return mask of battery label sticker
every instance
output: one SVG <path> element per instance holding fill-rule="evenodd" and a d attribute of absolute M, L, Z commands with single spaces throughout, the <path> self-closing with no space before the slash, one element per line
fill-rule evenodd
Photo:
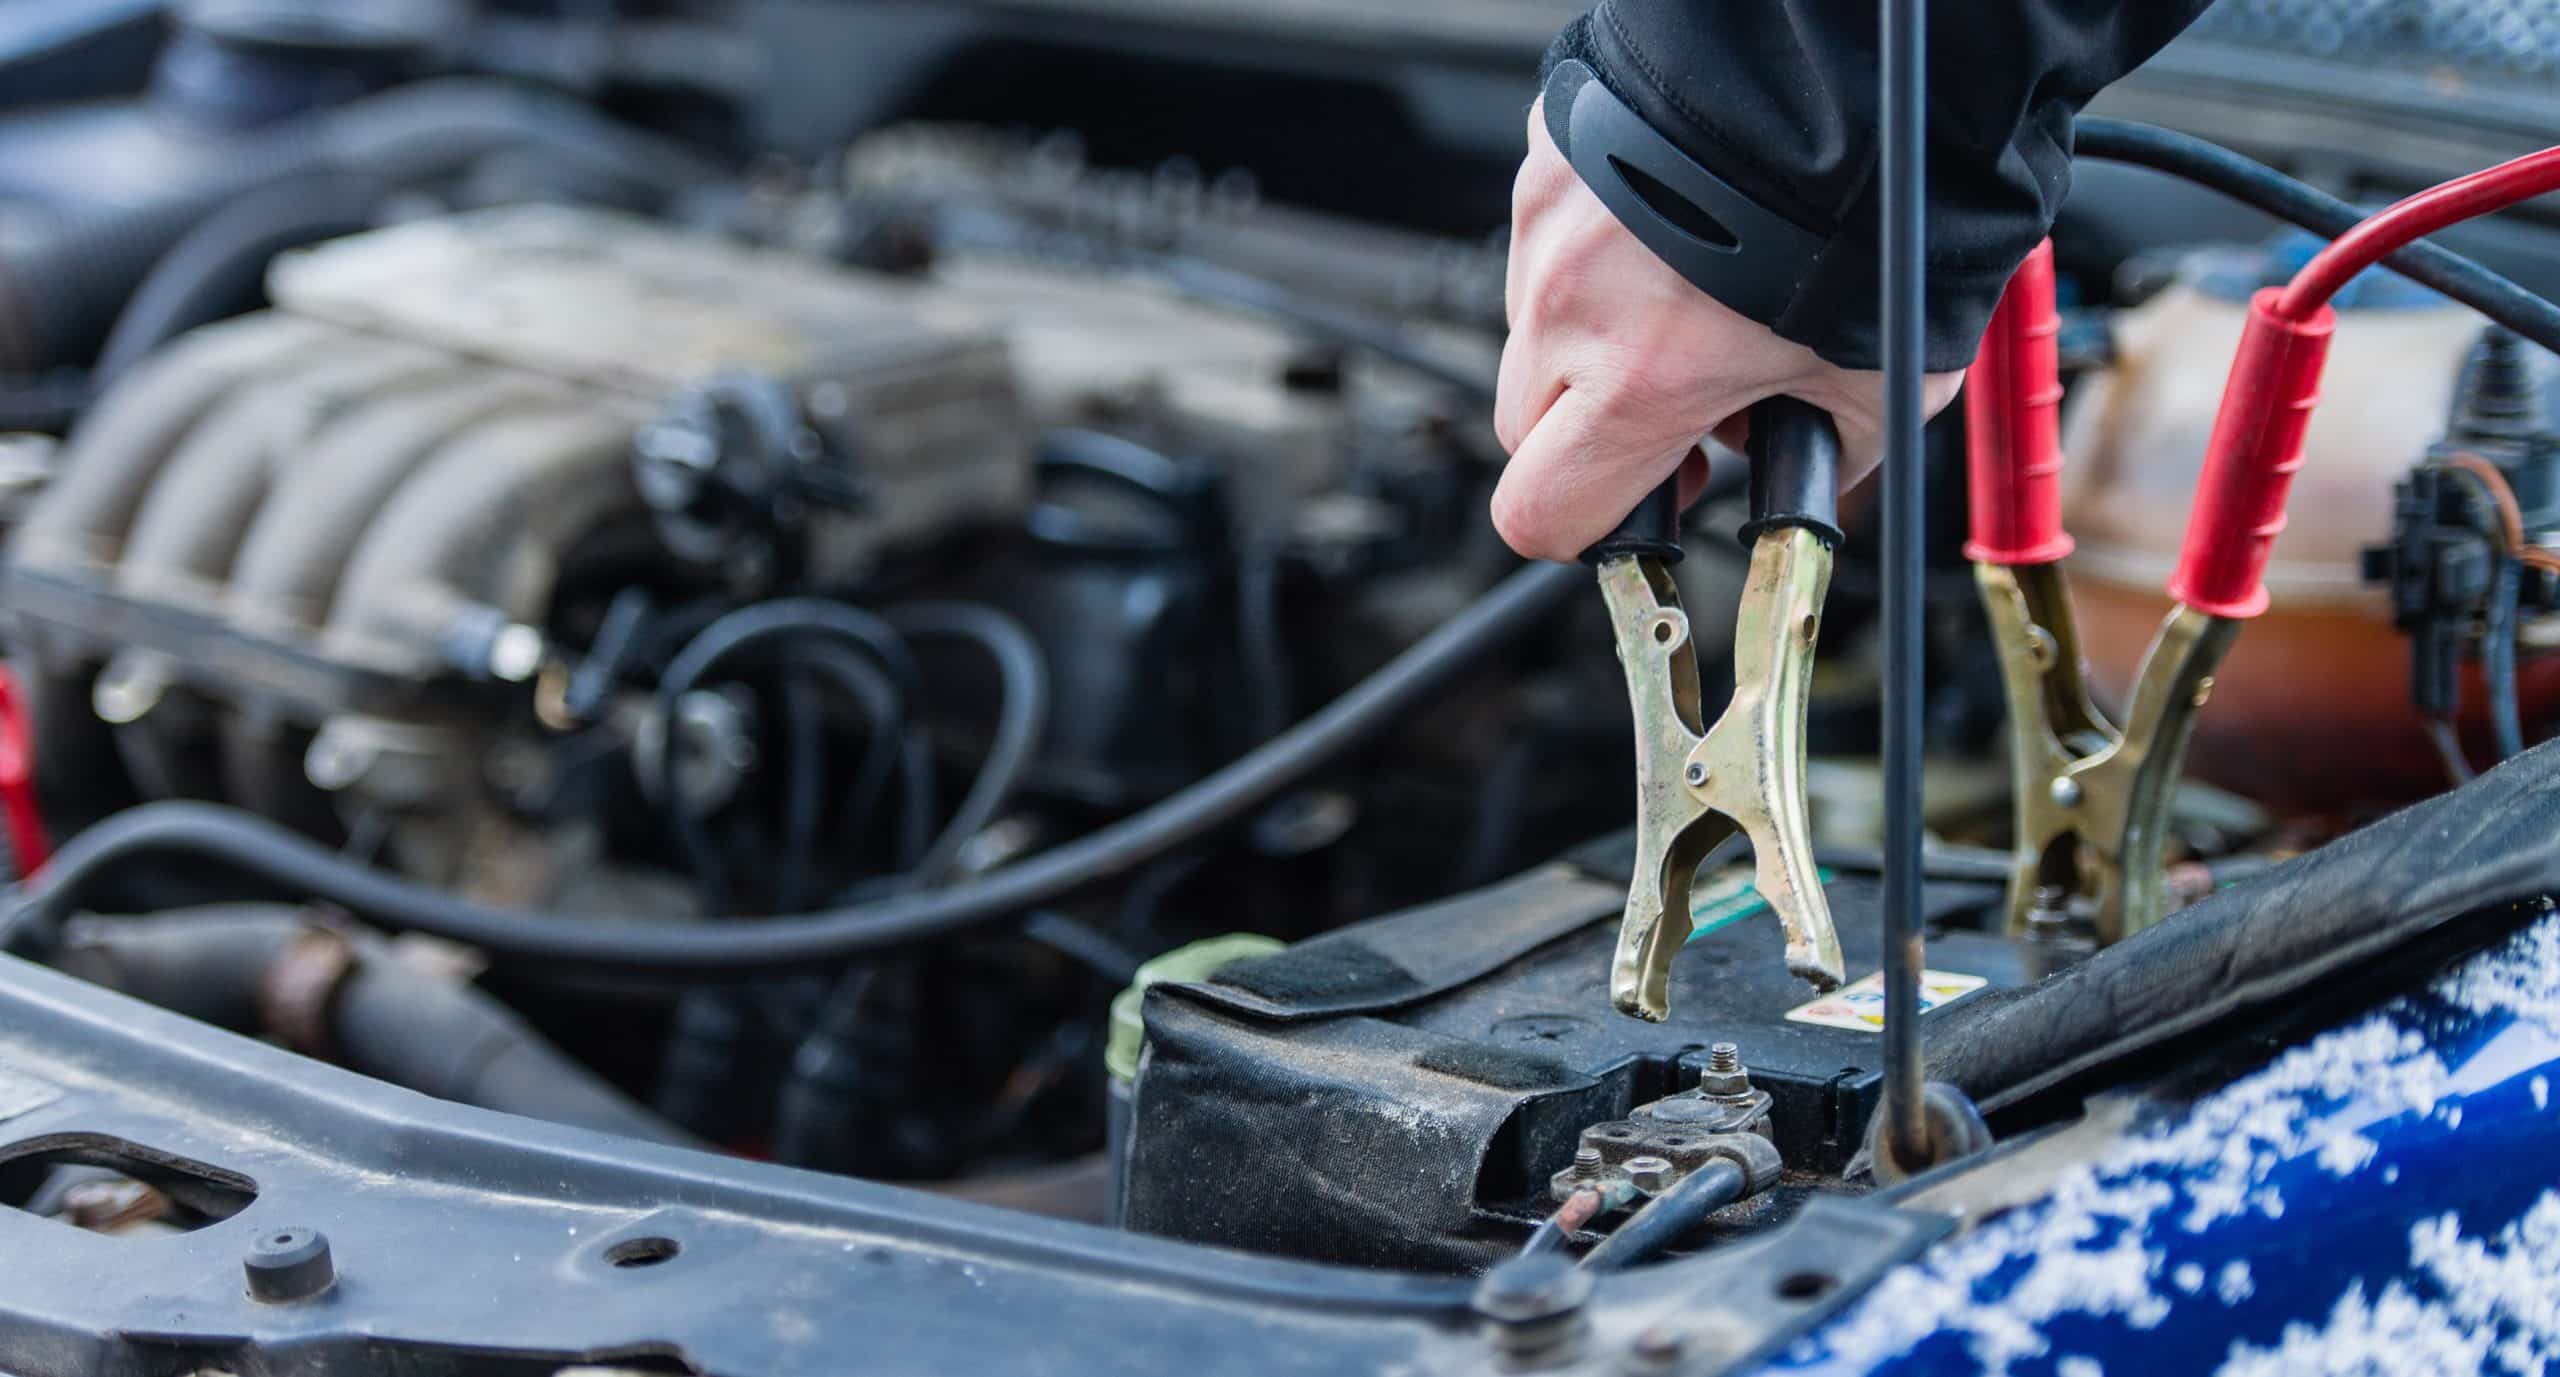
<path fill-rule="evenodd" d="M 1688 940 L 1694 941 L 1719 928 L 1766 911 L 1770 906 L 1754 887 L 1754 869 L 1747 865 L 1734 865 L 1698 878 L 1693 885 L 1691 900 L 1692 929 Z M 1827 886 L 1836 876 L 1829 868 L 1817 868 L 1817 879 Z"/>
<path fill-rule="evenodd" d="M 1790 1021 L 1860 1031 L 1881 1031 L 1884 1020 L 1883 976 L 1879 971 L 1789 1011 L 1785 1016 Z M 1947 1005 L 1989 984 L 1985 978 L 1967 974 L 1929 970 L 1922 972 L 1919 1010 L 1923 1015 Z"/>

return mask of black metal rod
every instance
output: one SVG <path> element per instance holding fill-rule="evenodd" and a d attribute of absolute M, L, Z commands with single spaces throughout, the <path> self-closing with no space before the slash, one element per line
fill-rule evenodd
<path fill-rule="evenodd" d="M 1882 478 L 1884 681 L 1882 732 L 1885 825 L 1883 864 L 1884 1087 L 1885 1145 L 1904 1162 L 1924 1160 L 1926 1137 L 1918 1000 L 1924 952 L 1920 919 L 1922 868 L 1922 731 L 1925 501 L 1923 360 L 1925 232 L 1925 0 L 1885 0 L 1881 8 L 1883 185 L 1881 342 L 1884 368 L 1885 455 Z"/>

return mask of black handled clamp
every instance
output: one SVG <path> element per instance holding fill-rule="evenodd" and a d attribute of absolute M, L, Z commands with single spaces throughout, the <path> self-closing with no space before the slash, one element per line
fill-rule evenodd
<path fill-rule="evenodd" d="M 1622 1012 L 1657 1021 L 1667 1017 L 1669 964 L 1691 932 L 1690 890 L 1696 868 L 1715 845 L 1739 829 L 1755 851 L 1755 886 L 1783 924 L 1789 970 L 1824 990 L 1840 984 L 1844 962 L 1813 858 L 1805 785 L 1805 724 L 1816 641 L 1836 544 L 1837 432 L 1827 414 L 1788 397 L 1755 406 L 1750 414 L 1751 516 L 1742 533 L 1752 557 L 1734 632 L 1735 693 L 1711 730 L 1702 723 L 1700 673 L 1690 627 L 1668 567 L 1679 558 L 1676 480 L 1653 492 L 1621 528 L 1588 551 L 1606 600 L 1635 718 L 1638 798 L 1637 859 L 1612 970 L 1611 1001 Z"/>

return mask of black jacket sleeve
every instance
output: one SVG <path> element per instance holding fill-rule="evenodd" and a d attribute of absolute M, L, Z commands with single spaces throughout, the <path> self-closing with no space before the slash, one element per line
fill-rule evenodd
<path fill-rule="evenodd" d="M 1578 57 L 1651 125 L 1736 189 L 1826 241 L 1794 299 L 1767 324 L 1844 367 L 1878 367 L 1879 67 L 1877 6 L 1857 0 L 1603 0 L 1559 38 L 1549 62 Z M 2209 0 L 1941 0 L 1930 17 L 1928 184 L 1928 363 L 1935 370 L 1968 364 L 2007 276 L 2048 229 L 2069 188 L 2072 119 L 2094 93 L 2145 60 L 2201 13 Z"/>

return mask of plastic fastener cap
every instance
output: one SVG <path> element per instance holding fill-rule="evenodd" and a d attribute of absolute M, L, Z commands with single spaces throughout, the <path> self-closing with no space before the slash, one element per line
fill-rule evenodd
<path fill-rule="evenodd" d="M 243 1264 L 249 1295 L 262 1302 L 281 1303 L 307 1299 L 325 1292 L 334 1282 L 334 1267 L 328 1241 L 320 1231 L 306 1227 L 288 1227 L 265 1230 L 252 1239 Z"/>

